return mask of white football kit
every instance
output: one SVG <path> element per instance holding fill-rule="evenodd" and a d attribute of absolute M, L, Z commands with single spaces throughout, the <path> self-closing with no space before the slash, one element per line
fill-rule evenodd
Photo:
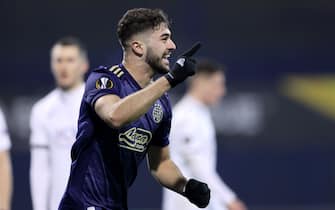
<path fill-rule="evenodd" d="M 7 129 L 7 127 L 4 115 L 1 109 L 0 112 L 0 152 L 3 151 L 9 150 L 11 146 L 11 144 Z"/>
<path fill-rule="evenodd" d="M 74 90 L 64 91 L 58 88 L 52 91 L 33 106 L 30 120 L 31 132 L 30 143 L 32 148 L 31 153 L 30 181 L 33 205 L 33 210 L 57 210 L 65 189 L 70 172 L 71 162 L 70 152 L 76 136 L 78 119 L 81 101 L 84 91 L 84 83 Z"/>
<path fill-rule="evenodd" d="M 211 117 L 209 108 L 191 96 L 186 94 L 176 105 L 173 110 L 172 122 L 170 136 L 170 148 L 171 158 L 176 164 L 187 178 L 195 178 L 208 184 L 211 191 L 211 199 L 209 205 L 204 209 L 211 210 L 222 210 L 226 209 L 226 205 L 236 199 L 236 195 L 232 191 L 222 180 L 216 170 L 216 163 L 217 147 L 214 124 Z M 163 195 L 163 210 L 194 210 L 198 209 L 195 205 L 191 204 L 185 197 L 164 188 Z"/>

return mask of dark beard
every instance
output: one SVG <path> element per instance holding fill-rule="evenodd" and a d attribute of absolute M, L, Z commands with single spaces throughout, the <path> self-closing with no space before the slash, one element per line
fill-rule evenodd
<path fill-rule="evenodd" d="M 146 58 L 146 63 L 148 63 L 152 69 L 153 69 L 155 73 L 164 74 L 168 72 L 169 71 L 161 62 L 161 58 L 157 56 L 155 56 L 151 48 L 148 48 L 148 52 Z"/>

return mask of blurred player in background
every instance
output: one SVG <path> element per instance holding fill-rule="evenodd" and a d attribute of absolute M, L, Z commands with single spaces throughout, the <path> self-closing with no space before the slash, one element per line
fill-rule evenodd
<path fill-rule="evenodd" d="M 70 171 L 71 162 L 70 155 L 71 147 L 75 140 L 81 99 L 84 92 L 84 75 L 88 68 L 88 61 L 86 49 L 78 39 L 73 37 L 65 37 L 56 42 L 51 50 L 51 68 L 57 87 L 36 103 L 33 107 L 31 117 L 31 136 L 30 140 L 31 146 L 31 158 L 30 177 L 33 206 L 33 210 L 56 210 L 64 192 Z"/>
<path fill-rule="evenodd" d="M 7 128 L 4 116 L 2 111 L 0 109 L 0 210 L 10 210 L 11 203 L 12 187 L 12 173 L 10 157 L 9 151 L 11 146 L 10 139 L 7 130 Z"/>
<path fill-rule="evenodd" d="M 207 60 L 202 60 L 197 63 L 197 74 L 192 78 L 186 95 L 178 102 L 174 108 L 171 130 L 171 157 L 184 173 L 188 177 L 194 177 L 200 180 L 207 182 L 212 191 L 212 198 L 210 203 L 206 209 L 211 210 L 221 210 L 225 209 L 234 210 L 243 210 L 247 209 L 244 205 L 222 180 L 216 170 L 216 162 L 217 150 L 214 124 L 210 115 L 209 107 L 218 103 L 221 98 L 225 93 L 225 78 L 222 67 L 217 63 Z M 183 197 L 164 190 L 163 197 L 163 210 L 194 210 L 198 208 L 189 204 Z"/>
<path fill-rule="evenodd" d="M 152 174 L 160 184 L 174 191 L 183 195 L 199 207 L 207 206 L 210 196 L 210 191 L 206 184 L 193 179 L 187 180 L 181 173 L 175 164 L 169 159 L 169 134 L 171 118 L 171 108 L 166 92 L 173 87 L 195 73 L 195 64 L 191 56 L 199 49 L 200 45 L 196 45 L 179 59 L 173 69 L 169 68 L 169 58 L 172 52 L 176 47 L 172 40 L 167 17 L 160 9 L 135 8 L 126 12 L 119 22 L 117 32 L 124 54 L 122 63 L 111 67 L 101 67 L 93 71 L 89 76 L 87 80 L 79 118 L 77 139 L 72 149 L 72 164 L 71 173 L 66 192 L 60 205 L 60 210 L 128 210 L 127 198 L 128 190 L 136 178 L 138 166 L 147 154 L 148 164 Z M 152 79 L 155 73 L 164 73 L 162 77 L 153 82 Z"/>

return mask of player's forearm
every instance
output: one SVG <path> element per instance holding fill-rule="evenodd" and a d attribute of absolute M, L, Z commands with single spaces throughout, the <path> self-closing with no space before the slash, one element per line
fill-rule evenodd
<path fill-rule="evenodd" d="M 152 169 L 151 172 L 153 176 L 157 179 L 159 183 L 165 187 L 170 189 L 178 193 L 183 193 L 184 188 L 187 182 L 187 180 L 182 174 L 178 167 L 176 166 L 172 160 L 169 159 L 162 162 L 157 169 Z"/>
<path fill-rule="evenodd" d="M 10 160 L 9 155 L 7 151 L 3 152 L 0 152 L 0 210 L 10 210 L 11 197 L 12 191 L 12 172 Z"/>
<path fill-rule="evenodd" d="M 148 111 L 148 110 L 153 104 L 156 101 L 168 90 L 170 89 L 170 85 L 167 80 L 163 76 L 143 89 L 124 98 L 120 100 L 113 105 L 113 109 L 111 115 L 111 119 L 112 123 L 115 127 L 119 127 L 123 125 L 133 121 L 137 119 Z"/>

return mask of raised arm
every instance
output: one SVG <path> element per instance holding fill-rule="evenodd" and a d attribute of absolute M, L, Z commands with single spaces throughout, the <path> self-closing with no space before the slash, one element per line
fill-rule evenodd
<path fill-rule="evenodd" d="M 112 127 L 118 128 L 128 123 L 137 119 L 142 115 L 147 112 L 154 102 L 158 99 L 167 91 L 171 88 L 184 81 L 186 78 L 195 74 L 195 61 L 190 57 L 197 51 L 198 51 L 201 45 L 198 43 L 191 48 L 187 51 L 181 56 L 176 63 L 173 69 L 165 75 L 141 90 L 126 97 L 121 99 L 115 94 L 107 94 L 98 98 L 94 104 L 94 108 L 99 117 Z M 113 84 L 113 79 L 109 78 L 111 81 Z M 115 93 L 119 92 L 115 89 Z M 110 93 L 113 93 L 112 89 Z"/>
<path fill-rule="evenodd" d="M 155 101 L 159 99 L 166 91 L 170 89 L 170 85 L 168 81 L 163 77 L 162 77 L 143 89 L 126 97 L 121 99 L 116 95 L 110 94 L 100 97 L 96 102 L 94 107 L 96 112 L 99 116 L 103 120 L 112 127 L 116 127 L 117 128 L 137 119 L 142 115 L 145 114 Z"/>

